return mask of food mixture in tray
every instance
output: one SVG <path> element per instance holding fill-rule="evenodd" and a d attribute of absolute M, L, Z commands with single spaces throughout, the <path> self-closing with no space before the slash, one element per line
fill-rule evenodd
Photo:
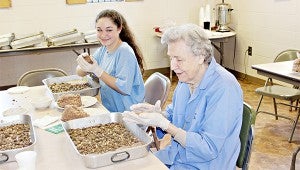
<path fill-rule="evenodd" d="M 69 129 L 68 132 L 71 138 L 80 154 L 86 155 L 87 154 L 101 154 L 110 151 L 114 151 L 118 149 L 128 148 L 144 144 L 128 130 L 127 130 L 123 124 L 119 123 L 109 123 L 80 129 Z"/>
<path fill-rule="evenodd" d="M 63 121 L 67 121 L 80 118 L 86 117 L 90 116 L 80 107 L 78 107 L 74 105 L 66 105 L 64 110 L 62 114 L 61 120 Z"/>
<path fill-rule="evenodd" d="M 74 105 L 78 107 L 82 106 L 82 103 L 81 98 L 79 94 L 65 94 L 63 95 L 62 95 L 58 98 L 57 103 L 59 107 L 63 108 L 67 105 Z"/>
<path fill-rule="evenodd" d="M 85 89 L 90 88 L 91 88 L 91 85 L 88 83 L 77 83 L 79 84 L 71 83 L 52 83 L 54 84 L 50 84 L 49 87 L 53 94 L 54 93 L 58 93 L 72 91 L 76 91 Z"/>
<path fill-rule="evenodd" d="M 16 124 L 8 126 L 0 127 L 0 151 L 10 150 L 13 149 L 22 148 L 28 146 L 30 146 L 32 143 L 30 139 L 30 128 L 29 124 Z"/>

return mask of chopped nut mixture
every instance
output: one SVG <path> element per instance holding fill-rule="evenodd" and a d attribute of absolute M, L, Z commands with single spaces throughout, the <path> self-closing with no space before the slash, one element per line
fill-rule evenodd
<path fill-rule="evenodd" d="M 87 83 L 83 84 L 79 84 L 63 83 L 54 83 L 49 85 L 50 90 L 54 93 L 66 92 L 71 91 L 76 91 L 88 88 L 92 88 L 90 87 L 92 86 Z"/>
<path fill-rule="evenodd" d="M 67 105 L 74 105 L 78 107 L 82 106 L 82 103 L 81 98 L 79 94 L 66 94 L 62 95 L 58 98 L 57 103 L 58 106 L 62 108 L 63 108 Z"/>
<path fill-rule="evenodd" d="M 118 149 L 130 147 L 135 146 L 142 145 L 142 143 L 132 134 L 125 127 L 125 126 L 119 123 L 109 123 L 107 124 L 94 126 L 86 128 L 78 129 L 72 129 L 68 130 L 69 135 L 80 153 L 84 155 L 89 154 L 99 154 L 104 153 L 110 151 L 114 151 Z"/>
<path fill-rule="evenodd" d="M 16 124 L 14 125 L 0 127 L 0 149 L 1 151 L 19 148 L 22 148 L 31 145 L 32 143 L 30 140 L 30 126 L 27 124 Z"/>

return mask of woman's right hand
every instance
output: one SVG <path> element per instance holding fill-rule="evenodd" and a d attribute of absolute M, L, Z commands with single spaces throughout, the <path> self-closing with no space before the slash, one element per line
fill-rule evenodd
<path fill-rule="evenodd" d="M 80 66 L 78 65 L 77 64 L 76 70 L 76 74 L 82 77 L 86 76 L 88 73 L 82 70 Z"/>
<path fill-rule="evenodd" d="M 138 113 L 146 112 L 147 113 L 154 112 L 161 113 L 161 109 L 160 104 L 161 106 L 161 101 L 159 100 L 154 104 L 156 105 L 152 105 L 148 103 L 140 103 L 132 105 L 130 108 L 133 112 Z"/>
<path fill-rule="evenodd" d="M 98 65 L 96 60 L 92 57 L 90 57 L 88 53 L 84 53 L 82 54 L 77 57 L 77 61 L 78 65 L 83 71 L 88 72 L 94 73 L 97 77 L 101 77 L 102 73 L 103 73 L 103 69 Z M 84 58 L 88 56 L 91 61 L 90 63 Z"/>

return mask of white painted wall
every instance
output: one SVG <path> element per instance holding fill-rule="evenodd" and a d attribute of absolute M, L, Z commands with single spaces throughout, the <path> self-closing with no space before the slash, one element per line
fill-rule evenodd
<path fill-rule="evenodd" d="M 160 39 L 154 36 L 153 27 L 161 25 L 166 20 L 174 20 L 178 24 L 192 22 L 197 24 L 198 16 L 198 11 L 203 0 L 191 0 L 187 1 L 177 0 L 146 0 L 134 2 L 112 2 L 88 4 L 71 5 L 67 5 L 64 0 L 52 0 L 48 1 L 32 0 L 24 1 L 12 1 L 12 8 L 0 9 L 0 35 L 13 32 L 15 33 L 17 37 L 26 34 L 42 31 L 46 34 L 50 34 L 76 28 L 80 31 L 84 32 L 89 30 L 94 29 L 94 21 L 96 16 L 101 10 L 109 8 L 115 9 L 123 14 L 135 35 L 145 57 L 146 65 L 147 69 L 160 68 L 169 66 L 169 59 L 165 54 L 165 49 L 160 43 Z M 11 85 L 16 83 L 20 75 L 26 71 L 33 69 L 47 67 L 59 67 L 64 69 L 70 74 L 74 74 L 76 65 L 74 52 L 62 52 L 23 56 L 18 56 L 0 57 L 0 86 Z"/>
<path fill-rule="evenodd" d="M 79 5 L 66 5 L 64 0 L 39 1 L 37 0 L 27 0 L 25 1 L 12 1 L 12 8 L 4 9 L 0 9 L 0 35 L 13 32 L 18 36 L 25 34 L 41 31 L 49 34 L 75 28 L 83 32 L 93 29 L 95 16 L 103 9 L 111 8 L 119 11 L 124 15 L 133 31 L 145 57 L 146 65 L 146 69 L 160 68 L 169 66 L 169 60 L 166 55 L 166 48 L 160 44 L 160 39 L 154 36 L 153 27 L 161 25 L 167 20 L 174 20 L 178 24 L 191 22 L 198 23 L 198 14 L 199 8 L 207 3 L 213 8 L 216 3 L 220 3 L 222 0 L 146 0 L 134 2 L 119 2 Z M 257 75 L 255 70 L 250 69 L 252 64 L 272 62 L 275 57 L 280 51 L 291 48 L 300 49 L 300 21 L 300 17 L 296 8 L 300 6 L 300 0 L 225 0 L 225 2 L 230 3 L 233 9 L 232 14 L 232 24 L 229 25 L 237 32 L 236 57 L 233 57 L 234 39 L 230 39 L 225 45 L 225 54 L 223 66 L 245 73 L 254 76 L 264 78 Z M 41 54 L 35 55 L 0 57 L 0 86 L 16 84 L 18 77 L 26 71 L 33 69 L 47 67 L 59 67 L 64 69 L 70 74 L 74 74 L 76 65 L 74 52 L 62 52 Z M 244 54 L 248 46 L 252 46 L 253 50 L 253 55 L 249 57 Z M 215 52 L 217 60 L 219 59 L 218 53 Z"/>
<path fill-rule="evenodd" d="M 264 79 L 266 78 L 256 74 L 256 70 L 251 69 L 251 65 L 256 64 L 273 62 L 274 59 L 279 52 L 288 49 L 300 49 L 300 16 L 299 12 L 300 2 L 299 0 L 247 0 L 224 0 L 231 4 L 234 9 L 233 11 L 233 27 L 237 32 L 237 50 L 236 52 L 237 56 L 235 69 L 240 72 L 244 72 L 246 66 L 246 73 L 250 75 Z M 244 55 L 245 51 L 247 50 L 248 46 L 252 46 L 253 50 L 253 55 L 248 57 Z M 243 64 L 245 60 L 246 65 Z"/>

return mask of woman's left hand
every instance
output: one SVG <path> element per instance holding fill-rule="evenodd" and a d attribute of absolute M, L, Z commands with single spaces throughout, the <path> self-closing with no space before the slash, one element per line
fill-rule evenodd
<path fill-rule="evenodd" d="M 170 123 L 170 121 L 164 117 L 161 113 L 154 112 L 152 113 L 146 112 L 139 114 L 139 115 L 134 112 L 124 112 L 123 115 L 123 120 L 128 122 L 132 122 L 138 124 L 149 126 L 159 127 L 163 129 L 164 130 L 168 129 L 168 127 Z"/>

